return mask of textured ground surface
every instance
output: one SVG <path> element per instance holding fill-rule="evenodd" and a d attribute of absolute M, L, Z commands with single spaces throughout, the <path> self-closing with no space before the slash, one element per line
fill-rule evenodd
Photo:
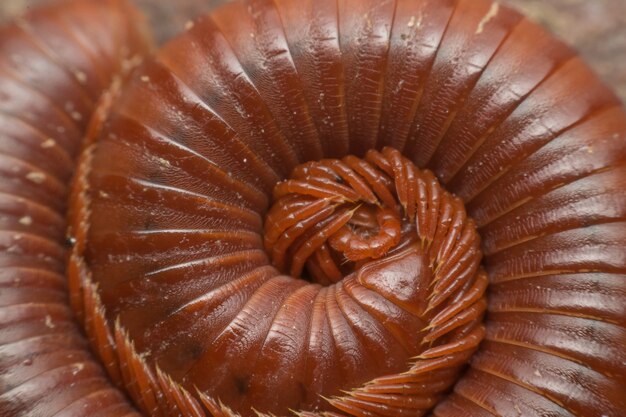
<path fill-rule="evenodd" d="M 509 4 L 521 10 L 530 17 L 546 26 L 580 52 L 603 78 L 618 92 L 622 99 L 626 104 L 626 0 L 501 0 L 505 3 Z M 183 28 L 187 20 L 224 2 L 227 0 L 133 0 L 147 12 L 160 41 L 164 41 Z M 11 16 L 18 15 L 28 8 L 51 0 L 0 0 L 0 21 L 6 20 Z"/>

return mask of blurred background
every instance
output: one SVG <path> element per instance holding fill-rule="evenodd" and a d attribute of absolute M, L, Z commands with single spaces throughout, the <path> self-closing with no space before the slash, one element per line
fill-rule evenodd
<path fill-rule="evenodd" d="M 502 2 L 520 10 L 532 19 L 544 25 L 580 52 L 596 71 L 620 96 L 626 104 L 626 0 L 500 0 Z M 218 6 L 228 0 L 132 0 L 148 15 L 158 41 L 163 42 L 182 30 L 187 21 Z M 0 0 L 0 24 L 9 20 L 13 17 L 22 14 L 28 9 L 55 0 Z"/>

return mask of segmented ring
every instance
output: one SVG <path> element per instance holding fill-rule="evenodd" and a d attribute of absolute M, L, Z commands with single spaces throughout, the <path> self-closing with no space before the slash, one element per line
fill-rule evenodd
<path fill-rule="evenodd" d="M 151 417 L 261 415 L 392 417 L 431 414 L 438 417 L 618 415 L 626 406 L 625 320 L 626 116 L 617 99 L 572 51 L 517 13 L 487 0 L 237 0 L 186 26 L 187 30 L 140 66 L 123 87 L 116 81 L 102 99 L 97 96 L 147 50 L 135 11 L 122 0 L 69 0 L 62 6 L 33 14 L 0 35 L 0 164 L 0 233 L 4 250 L 0 257 L 0 414 L 127 416 L 138 410 Z M 88 134 L 74 183 L 67 243 L 63 235 L 68 183 L 85 130 Z M 92 359 L 67 307 L 66 285 L 73 310 L 101 364 Z M 478 265 L 476 234 L 465 210 L 480 230 L 485 272 Z M 63 267 L 67 247 L 72 247 L 68 271 Z M 489 276 L 489 305 L 483 297 Z"/>

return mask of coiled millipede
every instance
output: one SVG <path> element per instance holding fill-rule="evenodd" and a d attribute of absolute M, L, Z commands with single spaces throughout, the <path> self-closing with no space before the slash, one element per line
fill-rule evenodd
<path fill-rule="evenodd" d="M 37 10 L 0 32 L 0 416 L 211 416 L 296 415 L 302 417 L 451 416 L 624 416 L 626 405 L 626 115 L 618 99 L 568 47 L 514 11 L 487 0 L 252 0 L 231 2 L 188 25 L 187 30 L 154 53 L 141 15 L 124 0 L 68 0 Z"/>

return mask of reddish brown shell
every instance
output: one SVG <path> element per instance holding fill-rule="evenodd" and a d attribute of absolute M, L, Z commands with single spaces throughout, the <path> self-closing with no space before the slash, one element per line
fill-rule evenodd
<path fill-rule="evenodd" d="M 617 99 L 571 50 L 519 14 L 486 0 L 248 0 L 231 3 L 200 19 L 136 71 L 124 88 L 102 108 L 111 110 L 92 125 L 90 141 L 82 155 L 71 202 L 71 238 L 75 241 L 68 271 L 71 302 L 107 372 L 147 416 L 218 416 L 295 413 L 301 416 L 465 416 L 620 416 L 626 408 L 626 114 Z M 355 196 L 389 210 L 399 203 L 423 208 L 402 220 L 430 237 L 444 236 L 451 213 L 468 213 L 480 234 L 485 275 L 478 270 L 476 250 L 466 257 L 445 245 L 438 251 L 449 265 L 445 279 L 425 282 L 419 250 L 359 249 L 346 256 L 358 269 L 344 276 L 330 249 L 348 253 L 352 230 L 342 230 L 348 211 L 339 211 L 330 229 L 298 214 L 293 225 L 271 212 L 273 194 L 288 207 L 294 194 L 324 199 Z M 24 180 L 9 191 L 36 200 L 44 212 L 64 213 L 65 186 L 24 170 Z M 415 189 L 394 183 L 413 168 L 403 162 L 400 176 L 392 171 L 393 151 L 371 156 L 388 145 L 417 166 L 431 171 L 447 191 L 432 191 L 425 200 L 407 198 Z M 276 250 L 291 257 L 275 264 L 297 274 L 306 264 L 326 281 L 324 287 L 280 274 L 265 251 L 296 225 L 315 232 Z M 333 184 L 302 172 L 325 158 L 368 162 L 368 168 Z M 416 295 L 425 283 L 451 295 L 451 302 L 425 321 Z M 456 323 L 455 337 L 424 349 L 416 347 L 429 332 L 441 333 Z M 35 253 L 63 256 L 62 249 L 37 243 Z M 10 318 L 13 300 L 0 310 L 0 319 Z M 28 407 L 9 394 L 6 407 Z M 44 266 L 60 282 L 61 266 Z M 57 162 L 47 158 L 26 160 L 32 165 Z M 454 247 L 474 248 L 459 236 Z M 14 216 L 6 239 L 23 218 Z M 457 381 L 458 369 L 468 361 L 470 366 Z M 26 329 L 24 322 L 15 322 L 16 333 Z M 484 330 L 478 320 L 487 307 Z M 312 215 L 325 216 L 323 203 Z M 70 107 L 69 115 L 89 112 Z M 488 303 L 482 299 L 488 277 Z M 33 262 L 21 253 L 16 262 Z M 38 296 L 22 291 L 24 301 Z M 408 282 L 403 288 L 384 284 Z M 329 237 L 326 252 L 319 244 Z M 291 176 L 296 182 L 277 183 Z"/>
<path fill-rule="evenodd" d="M 122 393 L 113 386 L 98 361 L 94 359 L 69 307 L 65 272 L 66 254 L 65 221 L 69 183 L 87 124 L 100 95 L 117 75 L 129 70 L 148 49 L 141 16 L 123 0 L 90 1 L 74 0 L 33 12 L 13 25 L 0 29 L 0 415 L 4 417 L 29 416 L 129 416 L 137 414 Z"/>

